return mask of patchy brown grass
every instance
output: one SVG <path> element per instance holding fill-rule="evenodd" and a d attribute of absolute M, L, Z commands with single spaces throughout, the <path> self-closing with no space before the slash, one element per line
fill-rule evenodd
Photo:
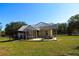
<path fill-rule="evenodd" d="M 0 43 L 0 55 L 5 56 L 9 56 L 7 55 L 12 56 L 59 56 L 63 55 L 61 56 L 66 55 L 79 55 L 79 49 L 74 49 L 79 46 L 79 36 L 58 36 L 57 39 L 57 41 L 49 41 L 43 42 L 45 41 L 41 42 L 30 42 L 26 40 L 17 41 L 19 40 L 15 41 L 1 42 Z M 1 36 L 0 41 L 4 41 L 9 39 L 8 38 L 4 38 L 2 37 Z"/>

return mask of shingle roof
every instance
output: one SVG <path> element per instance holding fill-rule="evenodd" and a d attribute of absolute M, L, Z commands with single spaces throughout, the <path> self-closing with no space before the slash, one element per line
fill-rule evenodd
<path fill-rule="evenodd" d="M 41 22 L 37 24 L 35 24 L 35 27 L 47 26 L 50 24 L 47 23 Z"/>
<path fill-rule="evenodd" d="M 22 26 L 19 30 L 18 28 L 18 31 L 24 31 L 24 29 L 28 26 L 26 25 Z"/>
<path fill-rule="evenodd" d="M 18 31 L 24 31 L 33 30 L 37 30 L 30 25 L 25 25 L 21 27 Z"/>
<path fill-rule="evenodd" d="M 35 28 L 39 30 L 40 29 L 51 29 L 49 28 L 53 29 L 56 29 L 56 25 L 52 23 L 47 23 L 41 22 L 33 26 Z"/>
<path fill-rule="evenodd" d="M 41 22 L 32 26 L 30 25 L 25 25 L 21 27 L 18 31 L 25 31 L 30 30 L 34 30 L 47 29 L 56 29 L 57 26 L 56 25 L 52 23 L 47 23 Z"/>

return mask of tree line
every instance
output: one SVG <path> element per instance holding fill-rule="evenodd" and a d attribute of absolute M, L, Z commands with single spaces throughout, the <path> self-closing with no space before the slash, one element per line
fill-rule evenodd
<path fill-rule="evenodd" d="M 77 14 L 72 16 L 71 16 L 67 22 L 68 23 L 61 23 L 56 25 L 58 25 L 57 32 L 58 34 L 62 34 L 73 35 L 79 35 L 79 14 Z"/>
<path fill-rule="evenodd" d="M 57 25 L 57 34 L 61 34 L 72 35 L 77 35 L 78 34 L 79 36 L 79 14 L 78 14 L 71 16 L 67 22 L 65 23 L 59 23 L 55 24 Z M 26 25 L 28 25 L 24 22 L 18 21 L 20 22 L 12 22 L 8 24 L 6 24 L 5 29 L 6 30 L 2 31 L 1 30 L 2 27 L 0 25 L 0 31 L 2 36 L 6 35 L 7 36 L 11 35 L 16 33 L 16 32 L 21 26 Z M 0 22 L 0 24 L 1 24 L 1 23 Z"/>

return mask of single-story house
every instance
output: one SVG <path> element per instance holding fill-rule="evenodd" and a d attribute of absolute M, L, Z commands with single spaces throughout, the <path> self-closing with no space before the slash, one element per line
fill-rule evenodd
<path fill-rule="evenodd" d="M 79 35 L 79 30 L 77 29 L 73 29 L 72 34 L 73 35 Z"/>
<path fill-rule="evenodd" d="M 54 38 L 52 37 L 56 36 L 56 27 L 57 29 L 56 25 L 52 24 L 44 23 L 45 22 L 40 22 L 40 23 L 33 25 L 26 25 L 22 26 L 19 30 L 18 28 L 18 34 L 17 34 L 19 39 L 23 39 L 36 38 Z"/>

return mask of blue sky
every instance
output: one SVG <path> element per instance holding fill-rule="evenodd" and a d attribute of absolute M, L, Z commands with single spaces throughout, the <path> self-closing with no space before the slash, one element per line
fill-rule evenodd
<path fill-rule="evenodd" d="M 16 3 L 18 4 L 12 4 L 8 3 L 6 4 L 0 3 L 0 21 L 2 24 L 3 28 L 5 28 L 5 25 L 8 23 L 18 21 L 23 21 L 27 23 L 28 24 L 35 24 L 39 22 L 55 23 L 57 23 L 68 22 L 66 21 L 70 18 L 69 17 L 73 16 L 71 15 L 79 14 L 79 4 L 71 4 L 65 3 L 67 4 L 62 3 L 64 4 L 61 3 L 57 4 L 58 3 L 50 3 L 52 4 L 48 3 L 50 4 L 43 3 L 45 4 L 39 3 L 40 4 L 36 3 L 38 4 L 34 3 L 36 4 L 32 3 L 27 3 L 23 4 L 25 3 L 22 4 L 18 3 L 20 4 Z"/>

